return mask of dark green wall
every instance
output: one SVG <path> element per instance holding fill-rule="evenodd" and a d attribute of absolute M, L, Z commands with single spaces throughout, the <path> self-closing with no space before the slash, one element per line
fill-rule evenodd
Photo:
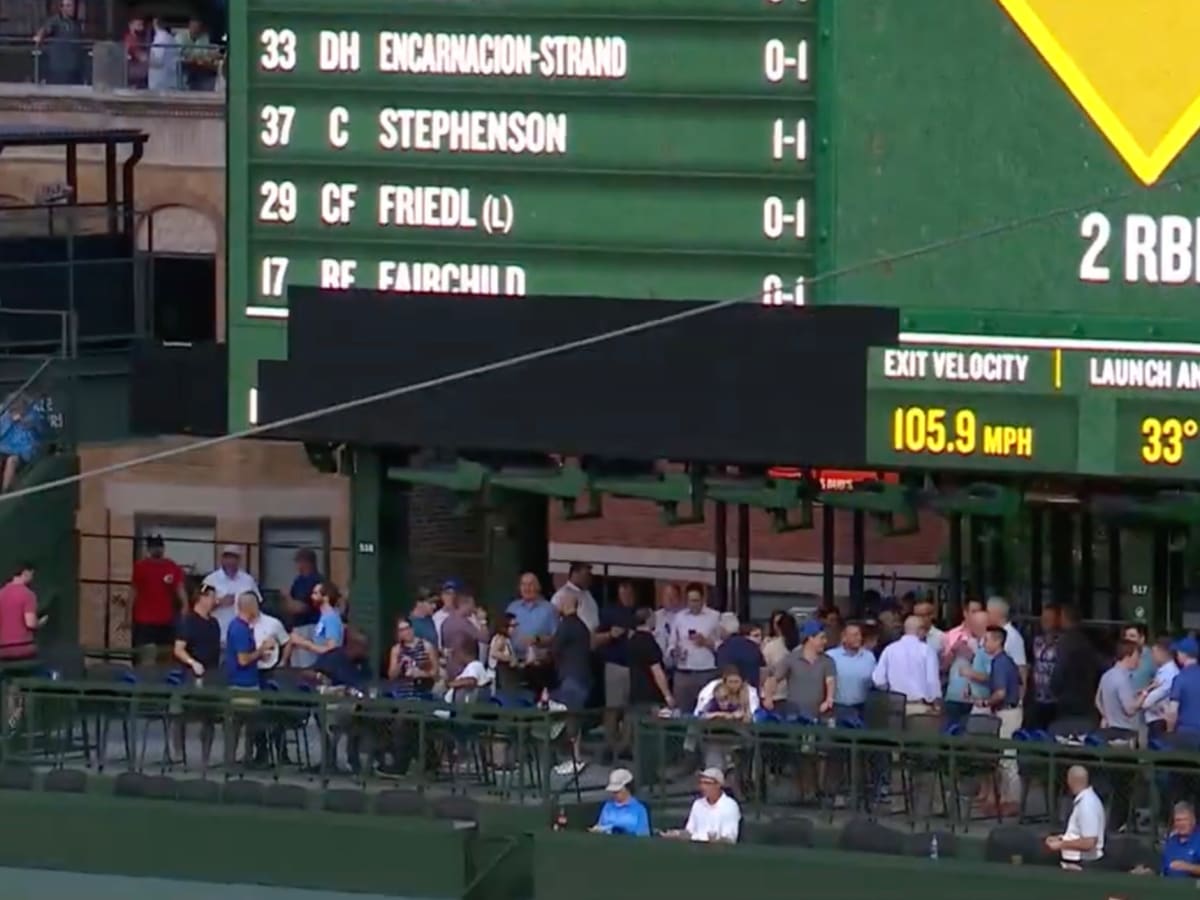
<path fill-rule="evenodd" d="M 610 900 L 629 896 L 724 900 L 752 894 L 755 900 L 792 900 L 805 894 L 828 900 L 878 900 L 882 897 L 947 896 L 960 900 L 1007 900 L 1023 894 L 1060 900 L 1161 900 L 1195 894 L 1194 884 L 1120 874 L 1064 873 L 1047 866 L 1016 866 L 856 854 L 755 845 L 710 846 L 654 839 L 613 838 L 574 832 L 554 833 L 532 819 L 522 823 L 511 808 L 485 803 L 478 830 L 439 820 L 168 801 L 0 790 L 0 866 L 199 881 L 218 881 L 431 898 L 465 897 L 469 900 Z"/>
<path fill-rule="evenodd" d="M 1103 260 L 1113 268 L 1111 284 L 1081 284 L 1078 269 L 1087 244 L 1080 236 L 1080 216 L 1072 213 L 996 235 L 958 242 L 916 259 L 902 260 L 841 278 L 821 289 L 821 301 L 898 305 L 907 312 L 902 326 L 907 330 L 1200 340 L 1200 308 L 1194 303 L 1195 284 L 1175 287 L 1123 283 L 1121 226 L 1126 213 L 1195 215 L 1200 207 L 1200 151 L 1194 142 L 1165 172 L 1158 188 L 1147 188 L 1135 177 L 995 0 L 872 0 L 832 4 L 836 107 L 831 110 L 834 268 L 840 269 L 981 230 L 1038 217 L 1058 208 L 1105 211 L 1116 229 Z M 1193 178 L 1181 186 L 1166 184 L 1181 175 Z"/>
<path fill-rule="evenodd" d="M 75 519 L 78 502 L 78 484 L 73 484 L 40 493 L 16 498 L 0 504 L 0 584 L 8 581 L 18 565 L 30 562 L 36 566 L 34 589 L 38 596 L 39 608 L 51 617 L 46 630 L 38 639 L 74 643 L 78 641 L 78 543 L 75 536 Z M 18 487 L 27 487 L 56 481 L 78 474 L 80 461 L 75 454 L 65 453 L 35 460 L 20 478 Z"/>
<path fill-rule="evenodd" d="M 0 865 L 101 873 L 260 884 L 330 890 L 369 892 L 433 898 L 461 897 L 466 887 L 468 832 L 439 821 L 144 800 L 5 791 L 0 794 Z"/>
<path fill-rule="evenodd" d="M 644 840 L 549 832 L 538 836 L 534 845 L 534 900 L 611 900 L 615 897 L 678 897 L 690 900 L 726 900 L 750 895 L 756 900 L 793 900 L 804 895 L 828 900 L 881 900 L 887 898 L 947 897 L 956 900 L 1009 900 L 1021 896 L 1052 897 L 1056 900 L 1101 900 L 1113 896 L 1135 900 L 1195 895 L 1194 885 L 1121 874 L 1064 873 L 1050 867 L 1014 866 L 854 854 L 828 850 L 805 850 L 747 845 L 713 846 L 662 840 Z"/>

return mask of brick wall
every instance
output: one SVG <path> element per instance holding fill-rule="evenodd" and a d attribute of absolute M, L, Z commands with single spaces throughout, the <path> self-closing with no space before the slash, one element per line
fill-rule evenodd
<path fill-rule="evenodd" d="M 311 467 L 301 445 L 266 441 L 239 441 L 189 453 L 168 460 L 144 464 L 110 475 L 84 479 L 76 525 L 80 533 L 81 641 L 88 646 L 103 645 L 106 606 L 112 622 L 108 639 L 116 646 L 128 641 L 128 634 L 115 628 L 125 615 L 122 607 L 111 605 L 115 596 L 126 596 L 134 555 L 135 522 L 139 515 L 192 516 L 215 520 L 214 544 L 231 543 L 258 547 L 263 519 L 308 519 L 329 520 L 331 577 L 342 586 L 349 580 L 348 481 L 340 476 L 320 474 Z M 88 471 L 188 444 L 188 438 L 164 438 L 81 449 L 81 469 Z M 257 574 L 258 560 L 250 557 L 247 568 Z"/>
<path fill-rule="evenodd" d="M 409 503 L 410 555 L 409 583 L 415 587 L 435 587 L 448 578 L 459 578 L 472 589 L 480 590 L 484 576 L 484 518 L 476 506 L 464 507 L 452 492 L 443 489 L 420 486 L 411 490 Z"/>
<path fill-rule="evenodd" d="M 709 551 L 713 549 L 713 515 L 711 503 L 704 524 L 674 527 L 663 526 L 657 505 L 649 502 L 604 498 L 604 518 L 594 520 L 564 521 L 557 507 L 552 512 L 551 541 L 558 543 L 597 544 L 677 550 Z M 866 558 L 868 563 L 879 565 L 935 565 L 947 536 L 943 520 L 935 515 L 922 514 L 920 531 L 914 535 L 902 537 L 883 537 L 869 520 L 867 526 Z M 751 548 L 753 558 L 820 562 L 821 556 L 822 528 L 819 511 L 814 529 L 780 534 L 772 532 L 769 518 L 765 513 L 751 510 Z M 836 515 L 836 558 L 839 563 L 849 564 L 852 559 L 852 514 L 839 511 Z M 731 508 L 728 518 L 729 552 L 736 551 L 736 511 Z"/>

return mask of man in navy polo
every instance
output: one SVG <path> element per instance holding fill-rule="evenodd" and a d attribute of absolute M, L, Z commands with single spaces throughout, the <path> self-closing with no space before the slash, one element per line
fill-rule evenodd
<path fill-rule="evenodd" d="M 1000 625 L 990 625 L 985 634 L 984 649 L 991 662 L 987 685 L 988 697 L 977 707 L 977 711 L 989 712 L 1000 720 L 999 737 L 1008 740 L 1022 726 L 1023 712 L 1021 704 L 1022 685 L 1019 666 L 1006 651 L 1007 631 Z M 1021 792 L 1017 761 L 1006 752 L 999 763 L 998 770 L 1001 794 L 997 801 L 998 812 L 1003 815 L 1014 815 L 1018 811 Z"/>
<path fill-rule="evenodd" d="M 1188 636 L 1176 642 L 1174 648 L 1180 671 L 1173 682 L 1166 710 L 1167 729 L 1172 735 L 1172 743 L 1177 746 L 1200 748 L 1200 667 L 1196 664 L 1200 656 L 1200 646 L 1195 638 Z"/>
<path fill-rule="evenodd" d="M 1170 878 L 1200 878 L 1200 834 L 1196 829 L 1196 818 L 1194 809 L 1189 802 L 1180 802 L 1175 804 L 1173 814 L 1173 830 L 1163 844 L 1161 867 L 1161 875 Z"/>
<path fill-rule="evenodd" d="M 258 662 L 274 653 L 276 646 L 275 639 L 269 638 L 256 645 L 253 624 L 258 615 L 258 596 L 246 591 L 236 598 L 236 616 L 230 623 L 226 637 L 226 652 L 225 667 L 229 688 L 239 692 L 258 691 L 260 684 Z M 232 739 L 226 742 L 226 766 L 232 768 L 241 732 L 246 731 L 247 755 L 253 739 L 255 712 L 259 706 L 258 697 L 240 697 L 232 699 L 231 704 L 241 712 L 234 714 Z"/>
<path fill-rule="evenodd" d="M 260 684 L 258 662 L 272 654 L 276 646 L 274 639 L 267 638 L 262 644 L 256 644 L 253 625 L 258 616 L 258 600 L 256 594 L 245 592 L 238 596 L 236 602 L 237 614 L 230 624 L 226 640 L 226 674 L 229 687 L 243 689 L 257 689 Z"/>

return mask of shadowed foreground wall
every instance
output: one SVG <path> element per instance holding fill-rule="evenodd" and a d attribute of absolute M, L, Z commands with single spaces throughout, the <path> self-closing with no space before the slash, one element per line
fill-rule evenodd
<path fill-rule="evenodd" d="M 751 845 L 713 847 L 677 842 L 616 838 L 538 830 L 526 839 L 536 813 L 487 803 L 479 830 L 431 819 L 320 812 L 314 809 L 284 811 L 243 806 L 0 790 L 0 866 L 188 881 L 199 891 L 203 882 L 223 881 L 313 891 L 352 892 L 410 898 L 468 898 L 472 900 L 611 900 L 626 896 L 635 872 L 638 897 L 686 897 L 690 900 L 729 900 L 751 889 L 756 900 L 792 900 L 801 895 L 826 900 L 878 900 L 882 897 L 951 896 L 959 900 L 1009 900 L 1016 896 L 1052 897 L 1056 900 L 1156 900 L 1195 895 L 1194 884 L 1120 874 L 1064 873 L 1047 866 L 1015 866 Z M 257 892 L 255 900 L 330 900 L 330 894 Z M 239 891 L 222 886 L 222 897 L 241 900 Z M 49 890 L 39 896 L 67 896 L 76 892 Z M 3 897 L 19 900 L 4 879 Z M 18 884 L 37 883 L 35 876 L 25 874 Z M 172 888 L 171 895 L 186 900 L 189 894 Z M 157 888 L 144 896 L 165 896 Z M 132 900 L 143 893 L 118 894 Z"/>

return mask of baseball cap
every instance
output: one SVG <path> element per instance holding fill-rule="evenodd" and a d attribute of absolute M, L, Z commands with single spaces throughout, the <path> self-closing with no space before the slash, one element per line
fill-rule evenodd
<path fill-rule="evenodd" d="M 1181 639 L 1175 642 L 1172 649 L 1177 653 L 1181 653 L 1193 658 L 1200 658 L 1200 645 L 1195 638 L 1189 636 Z"/>
<path fill-rule="evenodd" d="M 154 534 L 147 537 L 145 541 L 146 548 L 159 548 L 164 547 L 164 540 L 161 535 Z"/>
<path fill-rule="evenodd" d="M 719 785 L 724 786 L 725 781 L 724 772 L 720 769 L 716 767 L 710 767 L 703 770 L 699 773 L 700 780 L 704 780 L 711 781 Z"/>
<path fill-rule="evenodd" d="M 242 550 L 240 546 L 231 544 L 227 544 L 222 547 L 221 554 L 223 556 L 233 556 L 241 558 Z"/>
<path fill-rule="evenodd" d="M 803 641 L 814 637 L 824 632 L 824 625 L 818 619 L 807 619 L 800 628 L 800 636 Z"/>
<path fill-rule="evenodd" d="M 628 769 L 620 768 L 616 768 L 610 774 L 606 787 L 606 791 L 610 793 L 614 793 L 624 789 L 634 781 L 633 775 Z"/>
<path fill-rule="evenodd" d="M 460 591 L 462 587 L 461 581 L 451 578 L 443 581 L 441 588 L 442 591 Z"/>

